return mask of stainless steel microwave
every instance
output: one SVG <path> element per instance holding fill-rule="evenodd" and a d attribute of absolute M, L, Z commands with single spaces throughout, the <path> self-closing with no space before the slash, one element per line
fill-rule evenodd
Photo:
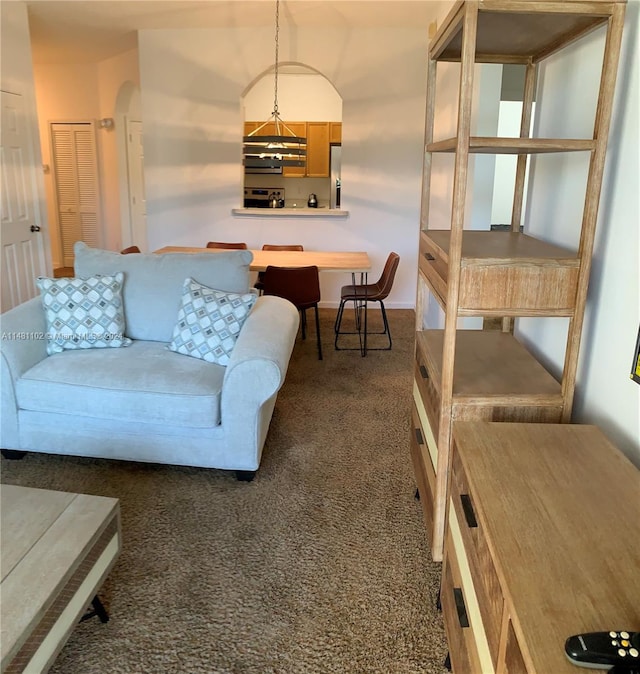
<path fill-rule="evenodd" d="M 271 167 L 245 166 L 245 174 L 282 174 L 283 172 L 282 167 Z"/>
<path fill-rule="evenodd" d="M 245 170 L 245 174 L 282 174 L 282 166 L 273 166 L 273 162 L 269 158 L 257 157 L 245 157 L 244 160 Z"/>

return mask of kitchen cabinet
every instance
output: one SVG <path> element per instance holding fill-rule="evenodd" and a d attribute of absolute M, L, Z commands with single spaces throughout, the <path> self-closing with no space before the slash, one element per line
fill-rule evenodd
<path fill-rule="evenodd" d="M 342 144 L 342 122 L 330 122 L 329 131 L 330 140 L 330 144 Z"/>
<path fill-rule="evenodd" d="M 307 177 L 329 177 L 330 154 L 329 131 L 329 122 L 307 122 L 307 162 L 306 173 Z"/>
<path fill-rule="evenodd" d="M 640 552 L 634 537 L 629 537 L 625 522 L 637 522 L 640 517 L 640 472 L 596 427 L 590 425 L 455 421 L 453 431 L 451 486 L 440 597 L 453 674 L 570 674 L 580 671 L 565 658 L 564 641 L 573 634 L 609 629 L 637 629 L 640 600 Z"/>
<path fill-rule="evenodd" d="M 570 422 L 580 341 L 624 16 L 625 2 L 590 0 L 581 2 L 466 0 L 457 2 L 429 44 L 424 170 L 419 245 L 418 296 L 413 415 L 414 425 L 410 448 L 434 561 L 443 560 L 452 457 L 452 428 L 454 420 L 557 423 Z M 591 138 L 530 138 L 531 119 L 538 64 L 600 26 L 606 32 L 601 69 L 592 76 L 600 80 Z M 550 153 L 583 153 L 586 170 L 574 179 L 586 182 L 580 232 L 574 248 L 556 245 L 527 234 L 528 222 L 521 231 L 525 176 L 531 155 Z M 476 137 L 471 135 L 475 63 L 520 64 L 526 69 L 520 138 Z M 518 156 L 510 231 L 479 230 L 470 226 L 466 192 L 472 193 L 474 172 L 469 169 L 470 154 L 514 154 Z M 563 371 L 558 382 L 514 334 L 513 321 L 521 317 L 560 317 L 568 319 Z M 456 135 L 452 138 L 434 138 L 437 66 L 442 62 L 460 63 Z M 451 211 L 443 217 L 435 206 L 430 214 L 433 162 L 449 152 L 453 157 L 447 178 L 452 184 Z M 427 292 L 444 311 L 444 329 L 424 329 L 421 302 Z M 458 329 L 461 317 L 482 318 L 484 329 Z M 545 199 L 557 199 L 550 184 Z M 456 575 L 455 563 L 446 573 Z"/>

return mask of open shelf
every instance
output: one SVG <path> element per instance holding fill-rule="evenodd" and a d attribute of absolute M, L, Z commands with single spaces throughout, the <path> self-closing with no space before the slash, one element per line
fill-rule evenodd
<path fill-rule="evenodd" d="M 495 331 L 473 330 L 459 330 L 456 334 L 456 358 L 453 381 L 453 397 L 455 401 L 478 405 L 511 405 L 525 401 L 531 404 L 545 404 L 562 406 L 561 385 L 512 334 Z M 423 330 L 416 333 L 417 343 L 425 358 L 436 392 L 440 394 L 442 371 L 442 356 L 444 344 L 444 330 Z"/>
<path fill-rule="evenodd" d="M 592 2 L 586 3 L 566 2 L 482 0 L 479 7 L 477 34 L 475 49 L 475 61 L 489 63 L 526 63 L 531 59 L 535 63 L 592 30 L 606 23 L 611 12 L 609 8 L 617 2 Z M 458 1 L 434 37 L 430 50 L 430 58 L 440 61 L 460 62 L 462 49 L 463 2 Z"/>
<path fill-rule="evenodd" d="M 563 402 L 560 384 L 512 334 L 495 331 L 471 330 L 459 330 L 456 334 L 456 360 L 454 368 L 451 415 L 457 419 L 502 421 L 506 420 L 560 422 Z M 415 377 L 434 437 L 438 434 L 442 390 L 443 354 L 445 335 L 443 330 L 416 331 L 416 366 Z"/>
<path fill-rule="evenodd" d="M 469 151 L 478 154 L 535 154 L 582 151 L 592 151 L 595 146 L 595 141 L 588 139 L 559 139 L 537 138 L 491 137 L 471 137 L 469 143 Z M 456 152 L 457 139 L 453 137 L 430 143 L 426 149 L 431 152 Z"/>

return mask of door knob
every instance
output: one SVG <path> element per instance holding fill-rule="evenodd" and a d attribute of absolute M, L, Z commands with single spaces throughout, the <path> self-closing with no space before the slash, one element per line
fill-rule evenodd
<path fill-rule="evenodd" d="M 31 225 L 30 230 L 32 232 L 38 232 L 41 230 L 40 226 L 35 225 Z"/>

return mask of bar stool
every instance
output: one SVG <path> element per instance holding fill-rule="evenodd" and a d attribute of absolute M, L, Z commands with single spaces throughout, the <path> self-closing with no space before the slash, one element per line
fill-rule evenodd
<path fill-rule="evenodd" d="M 364 356 L 368 350 L 390 350 L 392 346 L 392 341 L 384 303 L 392 288 L 400 257 L 396 252 L 390 252 L 381 275 L 377 282 L 370 284 L 355 284 L 343 286 L 341 290 L 341 299 L 334 326 L 335 336 L 334 346 L 336 350 L 360 350 Z M 382 332 L 367 333 L 366 304 L 370 302 L 379 302 L 384 328 Z M 345 304 L 353 301 L 355 314 L 356 331 L 349 332 L 340 330 Z M 346 334 L 358 334 L 361 338 L 361 346 L 352 348 L 338 347 L 339 336 Z M 388 346 L 368 349 L 367 344 L 367 334 L 375 334 L 388 335 Z M 363 309 L 365 313 L 364 322 L 361 314 Z"/>

